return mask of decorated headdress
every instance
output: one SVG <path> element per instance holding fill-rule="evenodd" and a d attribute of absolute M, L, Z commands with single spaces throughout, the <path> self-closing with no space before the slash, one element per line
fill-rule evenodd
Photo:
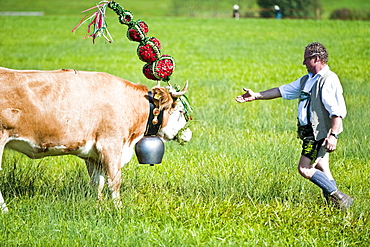
<path fill-rule="evenodd" d="M 88 37 L 92 38 L 94 43 L 95 39 L 99 37 L 104 37 L 109 43 L 114 42 L 107 28 L 107 25 L 105 21 L 107 7 L 111 9 L 119 16 L 118 18 L 120 23 L 128 26 L 127 35 L 128 39 L 135 42 L 139 42 L 137 50 L 137 54 L 140 60 L 146 63 L 143 67 L 142 71 L 146 78 L 160 82 L 161 81 L 165 81 L 170 85 L 169 80 L 175 68 L 175 62 L 174 58 L 168 55 L 161 55 L 161 43 L 156 37 L 146 37 L 149 30 L 148 26 L 143 20 L 134 20 L 134 16 L 130 11 L 126 10 L 116 2 L 112 1 L 102 1 L 95 6 L 82 12 L 85 12 L 98 8 L 91 16 L 87 15 L 80 22 L 72 31 L 73 32 L 79 27 L 86 22 L 89 22 L 88 27 L 88 33 L 85 38 Z"/>

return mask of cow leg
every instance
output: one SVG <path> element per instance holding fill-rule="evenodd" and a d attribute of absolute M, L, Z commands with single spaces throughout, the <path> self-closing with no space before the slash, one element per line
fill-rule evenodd
<path fill-rule="evenodd" d="M 8 209 L 6 205 L 1 192 L 0 193 L 0 210 L 4 213 L 8 212 Z"/>
<path fill-rule="evenodd" d="M 5 131 L 4 133 L 0 133 L 0 170 L 2 170 L 2 166 L 1 168 L 2 163 L 2 159 L 3 153 L 5 147 L 6 141 L 7 143 L 8 136 Z M 8 212 L 8 209 L 3 198 L 1 191 L 0 192 L 0 209 L 3 213 Z"/>
<path fill-rule="evenodd" d="M 117 163 L 117 165 L 113 165 L 112 167 L 108 167 L 107 172 L 107 178 L 108 176 L 107 182 L 108 186 L 110 189 L 112 193 L 112 198 L 116 207 L 118 209 L 122 207 L 122 203 L 120 199 L 120 195 L 121 177 L 121 172 L 120 167 Z"/>
<path fill-rule="evenodd" d="M 122 180 L 121 177 L 121 170 L 122 166 L 129 162 L 134 152 L 131 145 L 118 146 L 114 143 L 118 143 L 115 136 L 113 139 L 97 140 L 100 142 L 100 146 L 103 147 L 100 152 L 101 161 L 103 166 L 102 166 L 107 176 L 107 183 L 110 190 L 112 194 L 112 198 L 114 202 L 116 208 L 119 209 L 122 207 L 122 203 L 120 199 L 120 189 Z M 132 142 L 130 143 L 136 143 L 142 136 L 141 136 Z M 118 138 L 121 140 L 124 138 Z"/>
<path fill-rule="evenodd" d="M 106 172 L 107 178 L 107 183 L 110 190 L 112 194 L 112 198 L 117 209 L 122 208 L 122 204 L 120 200 L 121 173 L 120 158 L 121 157 L 120 153 L 120 149 L 107 143 L 103 147 L 107 147 L 102 150 L 101 154 L 103 166 Z"/>
<path fill-rule="evenodd" d="M 7 142 L 9 136 L 7 132 L 1 129 L 3 128 L 1 127 L 3 126 L 0 126 L 0 130 L 1 130 L 3 131 L 2 132 L 2 133 L 0 132 L 0 170 L 2 170 L 2 158 L 5 146 Z M 0 124 L 1 124 L 1 118 L 0 120 Z"/>
<path fill-rule="evenodd" d="M 117 154 L 112 153 L 113 147 L 107 155 L 107 153 L 103 154 L 105 165 L 106 163 L 106 168 L 108 180 L 108 185 L 112 193 L 112 197 L 114 201 L 116 208 L 122 208 L 122 203 L 120 199 L 120 189 L 122 180 L 121 175 L 121 168 L 130 161 L 134 153 L 132 146 L 128 145 L 119 150 L 117 150 Z M 139 136 L 133 143 L 137 143 L 136 142 L 143 137 Z"/>
<path fill-rule="evenodd" d="M 91 184 L 97 186 L 98 188 L 98 199 L 101 200 L 102 200 L 103 193 L 102 192 L 104 187 L 105 181 L 105 175 L 102 169 L 101 170 L 101 165 L 99 165 L 95 162 L 89 161 L 90 160 L 85 160 L 85 163 L 91 180 Z"/>

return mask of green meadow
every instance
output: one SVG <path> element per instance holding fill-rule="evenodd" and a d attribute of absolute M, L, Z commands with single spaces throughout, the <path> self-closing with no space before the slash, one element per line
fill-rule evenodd
<path fill-rule="evenodd" d="M 0 178 L 0 188 L 10 212 L 0 215 L 0 246 L 368 246 L 370 242 L 370 149 L 370 112 L 368 108 L 370 104 L 370 22 L 358 21 L 250 19 L 176 17 L 151 13 L 155 7 L 154 1 L 141 1 L 149 4 L 131 9 L 140 2 L 119 3 L 149 25 L 149 35 L 158 38 L 162 44 L 162 53 L 175 57 L 177 67 L 170 82 L 181 86 L 189 80 L 188 97 L 195 111 L 191 125 L 193 139 L 184 146 L 168 141 L 162 164 L 152 166 L 139 164 L 135 156 L 123 169 L 121 193 L 124 207 L 118 211 L 114 208 L 108 189 L 104 190 L 105 199 L 97 201 L 97 191 L 91 187 L 84 163 L 76 157 L 68 156 L 32 160 L 18 153 L 8 150 L 4 153 Z M 50 13 L 43 16 L 1 16 L 0 66 L 16 69 L 70 69 L 107 72 L 152 88 L 156 83 L 145 78 L 141 71 L 144 64 L 136 55 L 137 43 L 129 41 L 126 36 L 127 27 L 119 24 L 114 11 L 107 10 L 108 28 L 115 42 L 109 44 L 99 37 L 93 45 L 91 39 L 84 39 L 88 25 L 81 26 L 74 35 L 71 31 L 84 15 L 78 12 L 93 6 L 95 1 L 62 2 L 35 1 L 33 5 L 26 1 L 27 10 L 38 11 L 34 6 L 50 5 Z M 259 91 L 289 83 L 307 72 L 302 64 L 304 47 L 315 40 L 323 43 L 329 51 L 329 66 L 341 79 L 349 115 L 344 120 L 344 131 L 340 136 L 338 150 L 331 154 L 331 168 L 339 188 L 356 199 L 353 207 L 343 212 L 325 203 L 319 188 L 299 175 L 296 168 L 300 154 L 300 142 L 296 137 L 296 102 L 279 99 L 239 104 L 234 101 L 244 87 Z M 25 9 L 16 1 L 1 3 L 2 11 L 20 11 Z"/>

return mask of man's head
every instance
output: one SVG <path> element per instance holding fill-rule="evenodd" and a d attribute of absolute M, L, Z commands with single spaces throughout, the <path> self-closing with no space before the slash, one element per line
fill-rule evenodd
<path fill-rule="evenodd" d="M 317 55 L 322 63 L 327 63 L 328 61 L 328 53 L 326 49 L 322 44 L 318 42 L 313 42 L 315 43 L 311 43 L 306 46 L 306 51 L 308 51 L 308 55 L 310 56 L 314 56 Z"/>
<path fill-rule="evenodd" d="M 313 42 L 315 43 L 308 44 L 305 49 L 304 56 L 303 65 L 305 65 L 307 69 L 307 71 L 315 75 L 317 73 L 325 66 L 328 61 L 328 53 L 326 49 L 323 45 L 318 42 Z"/>

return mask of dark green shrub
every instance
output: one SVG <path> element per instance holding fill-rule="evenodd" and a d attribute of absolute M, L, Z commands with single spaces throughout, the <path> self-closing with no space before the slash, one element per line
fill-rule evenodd
<path fill-rule="evenodd" d="M 370 10 L 352 10 L 347 8 L 343 8 L 341 9 L 337 9 L 332 12 L 330 16 L 330 19 L 352 20 L 370 20 Z"/>
<path fill-rule="evenodd" d="M 346 8 L 341 8 L 343 9 L 338 9 L 334 10 L 331 14 L 330 19 L 343 19 L 348 20 L 352 19 L 352 14 L 350 9 Z"/>
<path fill-rule="evenodd" d="M 270 18 L 275 17 L 275 13 L 274 6 L 279 5 L 283 18 L 313 18 L 315 15 L 315 9 L 320 5 L 318 0 L 257 0 L 257 3 L 260 7 L 262 9 L 260 13 L 261 17 Z"/>

